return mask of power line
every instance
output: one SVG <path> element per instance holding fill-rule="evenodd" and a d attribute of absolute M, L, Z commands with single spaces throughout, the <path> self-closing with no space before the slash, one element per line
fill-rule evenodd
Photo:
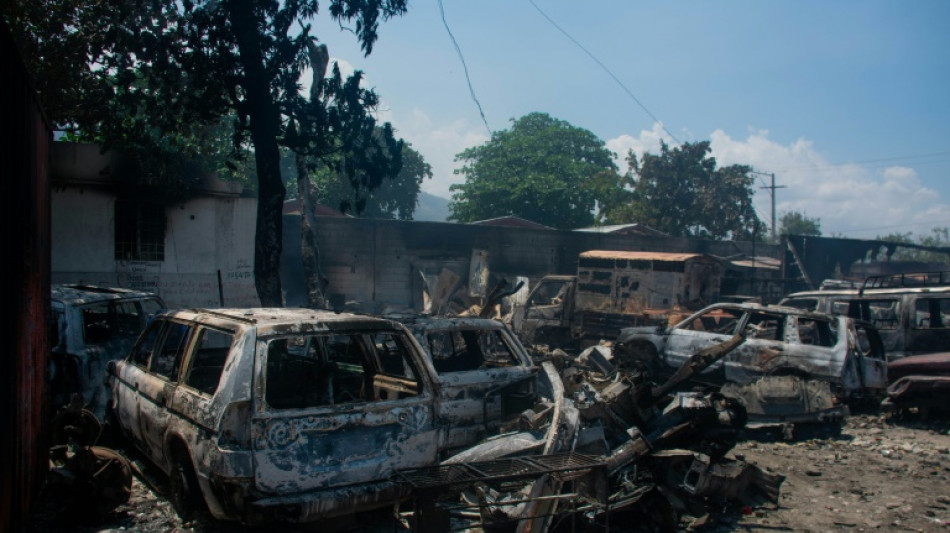
<path fill-rule="evenodd" d="M 880 163 L 907 160 L 930 158 L 950 155 L 950 152 L 935 152 L 935 153 L 912 155 L 872 159 L 839 164 L 819 165 L 801 165 L 783 168 L 779 171 L 807 169 L 828 169 L 846 167 L 854 165 L 867 166 L 875 166 L 868 163 Z M 925 163 L 937 162 L 941 161 L 931 161 Z"/>
<path fill-rule="evenodd" d="M 442 0 L 438 0 L 439 9 L 444 26 L 454 46 L 463 68 L 466 80 L 471 96 L 477 107 L 482 120 L 491 137 L 492 131 L 488 123 L 481 105 L 474 91 L 467 66 L 463 55 L 458 43 L 449 26 L 446 19 Z"/>
<path fill-rule="evenodd" d="M 660 124 L 663 130 L 678 144 L 682 144 L 665 126 L 626 86 L 610 69 L 577 40 L 569 34 L 543 11 L 533 0 L 527 1 L 553 26 L 584 52 L 606 72 L 640 108 L 650 116 L 655 122 Z"/>

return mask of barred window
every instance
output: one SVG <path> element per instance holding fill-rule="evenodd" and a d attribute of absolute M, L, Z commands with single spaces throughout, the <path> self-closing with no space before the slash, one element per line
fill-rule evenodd
<path fill-rule="evenodd" d="M 115 206 L 115 260 L 125 260 L 164 261 L 166 217 L 164 205 L 130 200 L 117 200 Z"/>

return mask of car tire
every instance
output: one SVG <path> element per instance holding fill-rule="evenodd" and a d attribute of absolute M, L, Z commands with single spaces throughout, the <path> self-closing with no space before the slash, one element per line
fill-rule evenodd
<path fill-rule="evenodd" d="M 204 507 L 204 502 L 201 494 L 196 475 L 192 466 L 185 453 L 179 452 L 174 455 L 169 481 L 170 489 L 170 500 L 174 509 L 183 522 L 189 522 L 198 517 Z"/>

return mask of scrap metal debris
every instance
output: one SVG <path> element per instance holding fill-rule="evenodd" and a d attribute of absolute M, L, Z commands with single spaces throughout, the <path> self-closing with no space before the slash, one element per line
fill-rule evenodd
<path fill-rule="evenodd" d="M 784 476 L 769 473 L 740 459 L 727 457 L 747 420 L 743 404 L 720 394 L 680 391 L 693 373 L 702 371 L 740 345 L 744 340 L 740 335 L 697 354 L 680 371 L 658 387 L 643 370 L 615 361 L 608 346 L 594 346 L 575 358 L 556 350 L 539 363 L 551 389 L 539 395 L 538 403 L 511 422 L 507 432 L 493 437 L 432 467 L 400 472 L 399 477 L 413 486 L 413 531 L 478 528 L 489 529 L 506 526 L 519 531 L 548 531 L 564 521 L 607 530 L 623 516 L 635 514 L 642 530 L 672 530 L 692 516 L 695 521 L 721 510 L 729 501 L 746 507 L 777 501 Z M 623 519 L 625 531 L 634 522 Z"/>
<path fill-rule="evenodd" d="M 60 513 L 63 520 L 76 520 L 84 522 L 99 522 L 115 508 L 129 501 L 132 488 L 132 472 L 128 461 L 119 453 L 111 449 L 95 445 L 102 426 L 91 412 L 83 409 L 81 395 L 74 394 L 69 405 L 60 410 L 54 418 L 52 425 L 53 445 L 50 450 L 50 475 L 46 489 L 52 494 L 52 499 L 61 503 Z"/>

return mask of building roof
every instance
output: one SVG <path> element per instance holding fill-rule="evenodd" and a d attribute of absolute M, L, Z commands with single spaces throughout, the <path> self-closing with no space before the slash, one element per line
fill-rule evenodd
<path fill-rule="evenodd" d="M 758 256 L 760 257 L 745 257 L 729 261 L 732 265 L 745 268 L 753 268 L 760 269 L 779 270 L 781 267 L 781 260 L 775 258 Z"/>
<path fill-rule="evenodd" d="M 548 230 L 555 229 L 536 222 L 512 215 L 471 222 L 470 224 L 475 225 L 513 227 L 536 229 L 546 229 Z"/>
<path fill-rule="evenodd" d="M 598 226 L 576 229 L 575 231 L 609 234 L 631 234 L 651 236 L 669 236 L 669 235 L 644 224 L 636 223 L 630 223 L 628 224 Z"/>
<path fill-rule="evenodd" d="M 642 251 L 623 251 L 601 250 L 591 250 L 580 254 L 580 258 L 615 259 L 640 260 L 647 260 L 671 262 L 678 262 L 701 257 L 715 259 L 711 256 L 697 253 L 677 253 Z"/>

